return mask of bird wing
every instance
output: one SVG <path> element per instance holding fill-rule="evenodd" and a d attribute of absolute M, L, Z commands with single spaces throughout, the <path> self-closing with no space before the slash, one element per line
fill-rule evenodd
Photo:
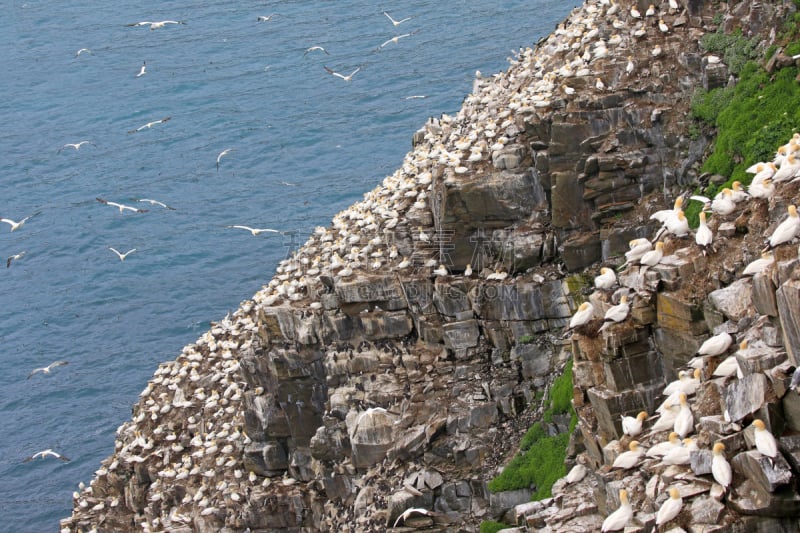
<path fill-rule="evenodd" d="M 361 67 L 358 67 L 347 77 L 350 78 L 355 75 L 355 74 L 361 70 Z"/>
<path fill-rule="evenodd" d="M 67 462 L 69 462 L 71 459 L 63 455 L 59 454 L 55 452 L 51 452 L 51 454 L 62 461 Z"/>
<path fill-rule="evenodd" d="M 230 228 L 243 229 L 250 231 L 254 231 L 254 228 L 242 225 L 234 225 L 230 226 L 226 226 Z"/>
<path fill-rule="evenodd" d="M 137 26 L 150 25 L 154 23 L 150 21 L 142 21 L 140 22 L 139 22 L 127 24 L 124 26 L 131 27 L 135 27 Z"/>
<path fill-rule="evenodd" d="M 30 379 L 36 373 L 44 371 L 44 368 L 35 368 L 35 369 L 31 371 L 26 379 Z"/>
<path fill-rule="evenodd" d="M 708 203 L 712 201 L 708 198 L 704 196 L 696 195 L 692 195 L 694 196 L 690 196 L 690 200 L 694 200 L 699 201 L 703 203 Z"/>
<path fill-rule="evenodd" d="M 108 201 L 102 198 L 98 197 L 96 197 L 96 200 L 103 204 L 108 205 Z"/>
<path fill-rule="evenodd" d="M 392 18 L 388 13 L 384 11 L 383 14 L 387 17 L 388 17 L 391 22 L 395 25 L 400 24 Z"/>
<path fill-rule="evenodd" d="M 324 66 L 324 68 L 329 74 L 340 77 L 344 79 L 344 76 L 339 73 L 338 73 L 326 66 Z"/>
<path fill-rule="evenodd" d="M 119 251 L 112 247 L 109 247 L 109 250 L 113 251 L 116 254 L 121 258 L 122 258 L 123 254 L 122 255 Z"/>

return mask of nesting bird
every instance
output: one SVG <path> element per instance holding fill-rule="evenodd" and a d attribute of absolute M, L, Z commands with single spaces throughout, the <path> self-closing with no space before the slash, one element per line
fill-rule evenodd
<path fill-rule="evenodd" d="M 769 237 L 765 251 L 772 249 L 780 245 L 791 241 L 800 234 L 800 218 L 798 215 L 796 205 L 789 205 L 788 210 L 788 217 L 782 222 L 778 226 Z"/>
<path fill-rule="evenodd" d="M 605 290 L 613 288 L 617 283 L 617 277 L 614 271 L 611 268 L 603 267 L 600 270 L 601 274 L 594 278 L 594 284 L 597 289 Z"/>
<path fill-rule="evenodd" d="M 773 459 L 778 455 L 778 449 L 776 441 L 773 435 L 767 430 L 764 422 L 760 419 L 756 419 L 751 423 L 755 430 L 754 434 L 755 446 L 758 451 L 763 455 Z"/>
<path fill-rule="evenodd" d="M 627 299 L 627 295 L 621 295 L 619 304 L 618 304 L 609 308 L 604 315 L 604 322 L 599 331 L 603 331 L 612 325 L 623 321 L 628 317 L 630 310 L 630 305 Z"/>
<path fill-rule="evenodd" d="M 628 451 L 619 454 L 612 464 L 612 468 L 630 469 L 637 465 L 644 455 L 645 450 L 639 446 L 639 442 L 634 440 L 630 442 Z"/>
<path fill-rule="evenodd" d="M 680 409 L 675 419 L 673 427 L 674 431 L 683 438 L 690 434 L 694 429 L 694 416 L 688 404 L 686 393 L 680 393 L 679 399 L 680 405 Z"/>
<path fill-rule="evenodd" d="M 663 503 L 658 512 L 656 518 L 656 524 L 657 526 L 668 523 L 676 517 L 680 512 L 683 505 L 683 501 L 680 495 L 679 490 L 675 487 L 671 487 L 669 490 L 670 497 Z"/>
<path fill-rule="evenodd" d="M 633 517 L 633 510 L 628 499 L 628 493 L 624 488 L 619 490 L 620 507 L 606 518 L 603 522 L 601 528 L 602 532 L 621 531 Z"/>
<path fill-rule="evenodd" d="M 730 486 L 732 479 L 732 472 L 731 467 L 723 453 L 725 449 L 724 443 L 716 442 L 713 447 L 712 452 L 712 461 L 711 468 L 713 479 L 726 490 Z"/>
<path fill-rule="evenodd" d="M 585 324 L 592 320 L 594 316 L 594 309 L 591 303 L 587 302 L 583 302 L 571 319 L 569 325 L 569 329 L 573 329 L 577 327 Z"/>
<path fill-rule="evenodd" d="M 643 421 L 648 417 L 647 412 L 641 411 L 636 417 L 626 416 L 622 416 L 621 420 L 623 433 L 632 437 L 636 437 L 641 433 Z"/>

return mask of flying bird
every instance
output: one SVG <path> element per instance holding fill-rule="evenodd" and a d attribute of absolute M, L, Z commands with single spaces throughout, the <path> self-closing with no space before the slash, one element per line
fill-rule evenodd
<path fill-rule="evenodd" d="M 416 514 L 420 514 L 426 516 L 431 516 L 435 513 L 423 508 L 409 508 L 404 511 L 396 520 L 393 527 L 397 527 L 401 521 L 405 522 L 411 515 Z"/>
<path fill-rule="evenodd" d="M 257 22 L 261 23 L 262 22 L 268 22 L 276 15 L 272 14 L 268 16 L 258 16 L 257 18 Z"/>
<path fill-rule="evenodd" d="M 80 149 L 80 147 L 84 145 L 84 144 L 88 144 L 96 147 L 96 146 L 93 142 L 86 140 L 75 143 L 67 143 L 62 146 L 58 151 L 58 153 L 59 153 L 66 148 L 74 148 L 76 151 Z"/>
<path fill-rule="evenodd" d="M 144 213 L 149 211 L 146 209 L 140 209 L 122 204 L 105 200 L 105 199 L 96 196 L 96 200 L 105 205 L 119 208 L 120 213 L 123 213 L 124 210 L 129 210 L 138 213 Z"/>
<path fill-rule="evenodd" d="M 321 51 L 325 53 L 326 55 L 330 55 L 328 51 L 324 48 L 320 46 L 315 45 L 310 47 L 305 50 L 304 55 L 305 56 L 310 53 L 316 51 Z"/>
<path fill-rule="evenodd" d="M 148 129 L 157 124 L 165 123 L 171 119 L 171 117 L 167 117 L 154 121 L 149 122 L 133 130 L 129 130 L 128 133 L 135 133 L 143 130 Z"/>
<path fill-rule="evenodd" d="M 348 82 L 352 80 L 353 76 L 361 70 L 361 67 L 356 68 L 352 73 L 346 76 L 335 71 L 331 69 L 324 65 L 324 68 L 328 73 L 332 75 L 340 78 Z"/>
<path fill-rule="evenodd" d="M 37 212 L 24 218 L 18 222 L 7 218 L 0 218 L 0 222 L 6 223 L 10 225 L 10 231 L 15 231 L 20 228 L 25 224 L 27 220 L 39 214 L 41 212 Z"/>
<path fill-rule="evenodd" d="M 134 23 L 126 24 L 127 27 L 150 26 L 150 30 L 153 30 L 165 27 L 168 24 L 179 24 L 184 25 L 187 23 L 183 21 L 163 20 L 165 21 L 143 21 Z"/>
<path fill-rule="evenodd" d="M 395 36 L 386 41 L 379 46 L 378 49 L 381 49 L 391 43 L 398 43 L 398 41 L 402 38 L 403 38 L 414 35 L 419 30 L 412 32 Z"/>
<path fill-rule="evenodd" d="M 88 54 L 92 55 L 93 53 L 90 49 L 86 48 L 81 48 L 75 53 L 75 57 L 77 57 L 84 53 L 88 53 Z"/>
<path fill-rule="evenodd" d="M 141 66 L 140 70 L 136 76 L 137 78 L 143 76 L 145 73 L 146 75 L 146 61 L 143 61 L 143 65 Z"/>
<path fill-rule="evenodd" d="M 253 228 L 248 226 L 240 225 L 231 225 L 225 227 L 230 228 L 242 229 L 250 231 L 253 236 L 256 236 L 263 232 L 276 233 L 283 234 L 283 232 L 274 229 L 266 228 Z"/>
<path fill-rule="evenodd" d="M 216 159 L 216 166 L 218 172 L 219 170 L 220 160 L 226 155 L 235 149 L 233 148 L 227 148 L 220 152 Z"/>
<path fill-rule="evenodd" d="M 398 21 L 391 17 L 388 13 L 384 11 L 383 13 L 391 22 L 395 27 L 398 26 L 404 22 L 405 22 L 412 19 L 414 17 L 407 17 L 402 19 Z"/>
<path fill-rule="evenodd" d="M 12 261 L 20 259 L 24 256 L 26 252 L 24 251 L 23 251 L 19 253 L 11 256 L 7 258 L 7 262 L 6 263 L 8 269 L 11 265 Z"/>
<path fill-rule="evenodd" d="M 26 379 L 30 379 L 34 374 L 39 373 L 50 374 L 51 370 L 56 367 L 61 366 L 67 365 L 69 361 L 56 361 L 45 367 L 37 368 L 32 370 L 29 374 Z"/>
<path fill-rule="evenodd" d="M 27 463 L 39 457 L 44 458 L 48 456 L 52 456 L 60 460 L 65 462 L 69 462 L 70 460 L 69 458 L 56 452 L 51 449 L 47 449 L 36 453 L 24 459 L 23 462 Z"/>
<path fill-rule="evenodd" d="M 136 251 L 136 249 L 131 249 L 124 253 L 119 252 L 119 251 L 112 247 L 109 247 L 109 250 L 113 251 L 119 258 L 122 261 L 124 261 L 128 255 Z"/>
<path fill-rule="evenodd" d="M 156 205 L 169 210 L 176 210 L 176 208 L 175 208 L 157 200 L 142 198 L 143 199 L 139 199 L 136 201 L 149 203 L 152 205 Z"/>

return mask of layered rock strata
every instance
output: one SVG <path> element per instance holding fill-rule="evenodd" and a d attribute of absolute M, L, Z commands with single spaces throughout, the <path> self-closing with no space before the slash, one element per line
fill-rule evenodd
<path fill-rule="evenodd" d="M 458 114 L 431 119 L 417 134 L 402 167 L 312 237 L 278 268 L 275 279 L 171 361 L 160 366 L 141 395 L 132 420 L 120 426 L 113 455 L 104 461 L 90 485 L 76 494 L 73 516 L 61 522 L 64 530 L 227 531 L 380 531 L 392 526 L 474 531 L 482 518 L 503 513 L 503 505 L 492 510 L 486 483 L 532 419 L 534 395 L 569 353 L 562 350 L 561 332 L 582 296 L 579 283 L 566 275 L 621 254 L 630 238 L 651 234 L 645 213 L 672 191 L 696 178 L 693 168 L 706 143 L 702 136 L 693 141 L 686 136 L 688 102 L 694 88 L 726 81 L 724 65 L 706 60 L 697 40 L 713 27 L 716 6 L 694 1 L 677 11 L 661 8 L 664 32 L 653 17 L 634 18 L 630 3 L 588 0 L 534 48 L 521 49 L 506 72 L 478 79 Z M 701 332 L 686 319 L 678 297 L 661 325 L 648 298 L 636 307 L 637 325 L 616 327 L 608 344 L 590 336 L 572 343 L 578 365 L 576 400 L 586 438 L 592 430 L 616 439 L 615 415 L 636 405 L 652 405 L 664 375 L 681 364 Z M 764 21 L 779 18 L 783 4 L 738 5 L 745 30 L 764 31 Z M 633 287 L 656 298 L 652 284 L 677 282 L 656 269 Z M 604 450 L 585 439 L 589 456 L 597 465 Z M 774 307 L 790 306 L 794 295 L 788 287 Z M 649 338 L 658 339 L 659 350 L 650 349 Z"/>

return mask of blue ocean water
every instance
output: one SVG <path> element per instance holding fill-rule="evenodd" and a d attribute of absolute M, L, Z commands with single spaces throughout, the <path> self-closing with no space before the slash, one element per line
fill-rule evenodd
<path fill-rule="evenodd" d="M 2 51 L 0 152 L 5 162 L 0 173 L 0 217 L 16 220 L 38 213 L 16 232 L 0 223 L 0 260 L 23 251 L 25 255 L 0 272 L 0 523 L 6 531 L 52 531 L 71 511 L 71 495 L 80 480 L 88 483 L 101 460 L 112 453 L 115 429 L 130 416 L 130 410 L 159 362 L 173 359 L 185 345 L 270 280 L 276 264 L 318 225 L 327 225 L 334 214 L 356 200 L 399 166 L 415 131 L 431 116 L 456 112 L 471 87 L 476 69 L 488 74 L 505 69 L 511 50 L 532 45 L 564 18 L 572 4 L 554 0 L 458 1 L 244 2 L 233 7 L 221 2 L 108 2 L 81 0 L 60 3 L 15 0 L 3 13 Z M 72 458 L 68 464 L 51 458 L 22 463 L 23 458 L 49 447 Z M 296 232 L 296 237 L 251 233 L 225 226 L 240 224 Z M 123 212 L 95 201 L 97 197 L 150 210 L 145 213 Z M 125 24 L 169 19 L 187 22 L 154 30 Z M 28 373 L 57 360 L 69 361 L 48 375 Z M 323 65 L 346 74 L 362 67 L 349 83 L 328 74 Z M 137 250 L 121 262 L 108 248 Z M 158 199 L 176 210 L 138 202 L 142 198 Z M 167 116 L 170 120 L 134 133 L 127 132 Z M 394 28 L 383 10 L 397 19 L 414 17 Z M 76 150 L 62 145 L 84 140 L 93 142 Z M 375 49 L 394 36 L 413 32 L 409 36 Z M 314 44 L 330 52 L 303 53 Z M 217 154 L 229 147 L 231 151 L 216 165 Z M 258 15 L 272 15 L 268 22 L 257 22 Z M 147 73 L 136 78 L 144 61 Z"/>

